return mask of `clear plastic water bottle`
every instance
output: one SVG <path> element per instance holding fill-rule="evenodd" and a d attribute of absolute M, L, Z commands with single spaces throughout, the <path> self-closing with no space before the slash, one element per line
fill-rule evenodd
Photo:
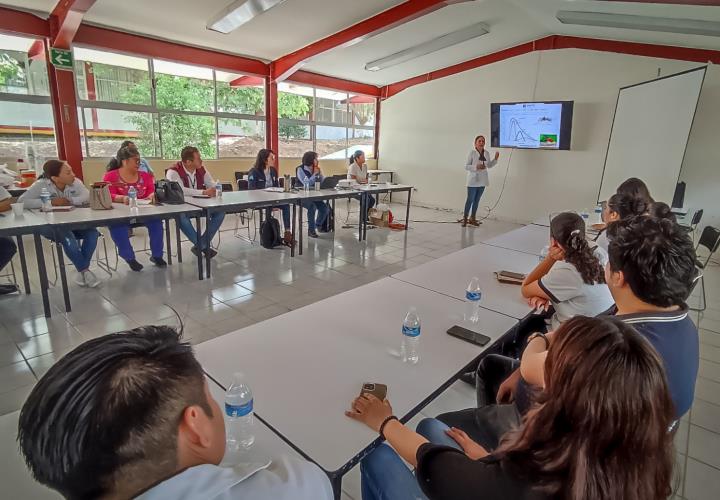
<path fill-rule="evenodd" d="M 52 211 L 51 197 L 48 188 L 42 188 L 40 195 L 41 203 L 42 203 L 41 207 L 41 211 L 48 212 Z"/>
<path fill-rule="evenodd" d="M 137 191 L 135 187 L 131 186 L 128 191 L 128 195 L 129 200 L 128 204 L 131 209 L 136 208 L 137 208 Z"/>
<path fill-rule="evenodd" d="M 226 446 L 229 451 L 239 451 L 250 448 L 253 444 L 255 439 L 254 432 L 253 394 L 250 388 L 244 381 L 242 374 L 236 373 L 233 378 L 233 381 L 226 393 L 225 401 L 226 427 Z"/>
<path fill-rule="evenodd" d="M 303 181 L 304 188 L 304 192 L 307 193 L 309 193 L 310 189 L 310 183 L 308 178 L 306 177 Z"/>
<path fill-rule="evenodd" d="M 411 307 L 406 315 L 402 325 L 402 330 L 403 338 L 401 348 L 401 354 L 403 362 L 413 364 L 417 364 L 420 358 L 419 353 L 419 345 L 421 329 L 421 323 L 420 318 L 415 308 Z"/>
<path fill-rule="evenodd" d="M 215 185 L 216 193 L 216 197 L 218 198 L 222 198 L 223 193 L 223 189 L 222 182 L 218 181 Z"/>
<path fill-rule="evenodd" d="M 539 260 L 542 261 L 549 255 L 550 247 L 549 245 L 546 245 L 541 251 L 540 253 Z"/>
<path fill-rule="evenodd" d="M 602 219 L 602 204 L 597 204 L 594 210 L 595 218 L 594 223 L 599 224 L 603 222 Z"/>
<path fill-rule="evenodd" d="M 467 287 L 465 297 L 466 295 L 466 307 L 465 320 L 476 324 L 479 320 L 479 315 L 480 303 L 482 296 L 479 280 L 477 277 L 473 277 Z"/>

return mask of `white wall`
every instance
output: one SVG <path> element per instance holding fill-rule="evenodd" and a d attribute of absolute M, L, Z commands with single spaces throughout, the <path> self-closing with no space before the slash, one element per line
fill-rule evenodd
<path fill-rule="evenodd" d="M 397 170 L 399 182 L 414 184 L 418 190 L 414 197 L 417 204 L 461 210 L 465 197 L 465 178 L 464 163 L 475 135 L 484 134 L 489 138 L 490 102 L 533 100 L 575 100 L 572 151 L 541 151 L 513 150 L 501 149 L 501 161 L 491 172 L 491 186 L 482 198 L 481 207 L 492 206 L 498 199 L 505 174 L 510 163 L 505 192 L 492 217 L 521 222 L 528 222 L 551 211 L 594 207 L 597 198 L 619 87 L 656 78 L 658 74 L 665 75 L 697 67 L 695 63 L 571 49 L 532 53 L 410 88 L 383 102 L 380 136 L 380 168 Z M 717 132 L 720 128 L 720 70 L 709 68 L 681 177 L 688 182 L 686 205 L 705 206 L 708 223 L 712 217 L 720 218 L 720 152 L 717 147 Z"/>

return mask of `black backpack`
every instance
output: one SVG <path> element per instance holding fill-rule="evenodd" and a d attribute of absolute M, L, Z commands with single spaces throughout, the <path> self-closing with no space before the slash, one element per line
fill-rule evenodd
<path fill-rule="evenodd" d="M 262 247 L 269 249 L 272 249 L 283 244 L 283 241 L 278 220 L 272 216 L 268 216 L 266 220 L 260 225 L 260 239 Z"/>
<path fill-rule="evenodd" d="M 183 189 L 178 182 L 173 181 L 169 181 L 165 179 L 161 179 L 155 182 L 155 193 L 157 202 L 163 204 L 177 205 L 182 204 L 185 202 Z"/>
<path fill-rule="evenodd" d="M 334 210 L 328 203 L 328 214 L 325 220 L 319 229 L 324 232 L 331 232 L 334 226 Z"/>

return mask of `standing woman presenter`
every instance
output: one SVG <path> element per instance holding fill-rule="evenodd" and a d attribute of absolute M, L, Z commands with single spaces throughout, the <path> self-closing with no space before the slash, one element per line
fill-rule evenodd
<path fill-rule="evenodd" d="M 464 228 L 469 224 L 473 226 L 479 226 L 480 222 L 477 221 L 476 216 L 480 199 L 484 191 L 485 187 L 489 186 L 489 177 L 486 169 L 494 167 L 497 163 L 499 156 L 499 152 L 496 152 L 492 160 L 489 151 L 484 149 L 485 143 L 485 137 L 480 135 L 475 138 L 474 145 L 474 149 L 470 152 L 464 168 L 467 172 L 467 197 L 461 222 Z"/>

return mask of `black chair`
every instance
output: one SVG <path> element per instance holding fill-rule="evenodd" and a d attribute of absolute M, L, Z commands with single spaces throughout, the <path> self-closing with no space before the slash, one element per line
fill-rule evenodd
<path fill-rule="evenodd" d="M 720 230 L 711 226 L 706 226 L 703 231 L 696 247 L 696 251 L 702 247 L 709 252 L 707 256 L 704 260 L 697 258 L 696 265 L 698 272 L 694 281 L 692 289 L 696 287 L 698 282 L 702 281 L 702 295 L 701 306 L 697 308 L 691 308 L 691 310 L 698 311 L 704 311 L 706 308 L 706 293 L 703 273 L 711 259 L 720 246 Z"/>
<path fill-rule="evenodd" d="M 681 226 L 689 235 L 691 232 L 694 241 L 695 232 L 700 222 L 701 222 L 704 210 L 700 208 L 700 210 L 695 211 L 692 217 L 689 225 L 682 224 Z"/>
<path fill-rule="evenodd" d="M 233 184 L 231 183 L 223 183 L 225 182 L 221 183 L 221 185 L 224 193 L 225 192 L 231 192 L 235 189 L 233 189 Z"/>
<path fill-rule="evenodd" d="M 238 179 L 237 182 L 238 187 L 238 191 L 246 191 L 249 189 L 249 185 L 247 180 L 242 179 Z"/>
<path fill-rule="evenodd" d="M 686 182 L 679 182 L 676 187 L 673 198 L 671 208 L 682 208 L 684 205 L 684 200 L 686 188 Z"/>
<path fill-rule="evenodd" d="M 234 172 L 236 182 L 240 180 L 241 180 L 248 175 L 249 171 L 235 171 L 235 174 Z"/>

